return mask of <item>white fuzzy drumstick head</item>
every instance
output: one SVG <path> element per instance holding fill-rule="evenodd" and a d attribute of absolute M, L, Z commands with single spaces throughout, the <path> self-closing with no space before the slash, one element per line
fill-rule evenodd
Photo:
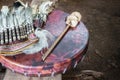
<path fill-rule="evenodd" d="M 72 14 L 67 17 L 66 24 L 72 27 L 76 27 L 79 22 L 80 22 L 81 18 L 81 14 L 78 12 L 73 12 Z"/>

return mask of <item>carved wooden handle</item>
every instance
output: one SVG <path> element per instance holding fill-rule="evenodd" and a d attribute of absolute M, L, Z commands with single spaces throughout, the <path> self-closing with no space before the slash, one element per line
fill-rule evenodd
<path fill-rule="evenodd" d="M 57 45 L 67 32 L 68 31 L 70 27 L 76 27 L 79 22 L 80 22 L 81 18 L 81 16 L 79 12 L 73 12 L 72 14 L 68 16 L 66 22 L 67 26 L 66 27 L 62 33 L 60 35 L 55 41 L 45 54 L 42 56 L 43 61 L 45 61 L 45 60 L 50 54 Z"/>

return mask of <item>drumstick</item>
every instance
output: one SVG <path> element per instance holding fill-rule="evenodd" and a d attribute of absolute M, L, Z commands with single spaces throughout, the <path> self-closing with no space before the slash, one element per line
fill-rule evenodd
<path fill-rule="evenodd" d="M 45 60 L 50 54 L 57 45 L 67 32 L 70 28 L 72 28 L 76 27 L 79 22 L 80 22 L 81 18 L 81 14 L 78 12 L 73 12 L 72 14 L 68 16 L 66 22 L 67 26 L 66 27 L 62 33 L 60 35 L 55 41 L 52 45 L 42 57 L 43 61 L 45 61 Z"/>

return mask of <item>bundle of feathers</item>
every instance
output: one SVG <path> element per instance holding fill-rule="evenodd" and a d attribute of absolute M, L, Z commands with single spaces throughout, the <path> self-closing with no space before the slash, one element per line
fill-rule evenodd
<path fill-rule="evenodd" d="M 33 54 L 40 51 L 45 48 L 48 48 L 49 44 L 48 46 L 48 41 L 53 41 L 54 39 L 53 35 L 48 31 L 46 30 L 44 30 L 38 27 L 35 31 L 34 34 L 37 35 L 35 36 L 39 38 L 39 41 L 35 44 L 22 52 L 26 53 L 24 54 Z M 54 3 L 53 2 L 48 0 L 48 1 L 41 2 L 43 3 L 41 5 L 31 5 L 32 9 L 33 7 L 32 11 L 33 16 L 34 20 L 36 19 L 43 20 L 41 21 L 46 22 L 48 14 L 54 9 Z M 40 24 L 42 24 L 41 22 Z M 35 6 L 35 9 L 34 7 Z"/>
<path fill-rule="evenodd" d="M 29 36 L 29 34 L 34 33 L 35 36 L 39 39 L 38 42 L 33 45 L 25 50 L 22 51 L 26 54 L 33 54 L 40 51 L 44 48 L 48 48 L 49 44 L 48 46 L 48 40 L 50 40 L 50 41 L 54 39 L 54 38 L 51 33 L 46 30 L 41 29 L 40 26 L 43 24 L 41 23 L 39 24 L 36 29 L 33 26 L 33 20 L 37 20 L 36 19 L 40 21 L 41 22 L 46 22 L 48 14 L 54 9 L 54 2 L 53 2 L 49 0 L 43 2 L 39 5 L 29 5 L 28 3 L 24 4 L 22 1 L 18 0 L 15 3 L 13 8 L 11 9 L 10 10 L 8 6 L 3 6 L 0 13 L 0 33 L 4 33 L 2 32 L 8 30 L 16 29 L 16 31 L 17 35 L 14 31 L 10 33 L 13 35 L 12 37 L 14 37 L 15 34 L 17 37 L 17 38 L 16 40 L 16 37 L 11 39 L 15 40 L 13 41 L 17 40 L 18 38 L 18 40 L 22 38 L 25 38 Z M 18 26 L 20 30 L 19 30 L 20 32 L 17 32 Z M 1 41 L 2 45 L 3 43 L 1 39 Z M 19 34 L 20 33 L 22 34 L 22 36 Z M 2 38 L 3 36 L 0 37 L 2 40 Z M 9 39 L 4 38 L 7 40 L 8 40 Z M 10 43 L 11 41 L 11 40 L 9 41 Z M 26 26 L 27 24 L 27 28 Z M 9 34 L 8 36 L 10 36 Z M 7 42 L 9 42 L 7 41 L 5 41 Z M 27 30 L 24 30 L 25 29 Z"/>

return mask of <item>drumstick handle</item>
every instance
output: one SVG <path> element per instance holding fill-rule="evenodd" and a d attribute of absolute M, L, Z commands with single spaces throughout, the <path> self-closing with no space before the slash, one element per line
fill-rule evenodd
<path fill-rule="evenodd" d="M 62 33 L 60 35 L 55 41 L 53 44 L 48 50 L 42 57 L 43 61 L 47 58 L 56 46 L 59 42 L 64 36 L 71 26 L 73 28 L 77 26 L 81 19 L 81 14 L 78 12 L 73 12 L 72 14 L 68 16 L 66 22 L 67 26 L 66 27 Z"/>
<path fill-rule="evenodd" d="M 46 58 L 50 55 L 53 50 L 57 45 L 64 36 L 69 29 L 70 27 L 68 24 L 67 26 L 57 39 L 56 39 L 52 45 L 42 57 L 42 58 L 44 62 Z"/>

